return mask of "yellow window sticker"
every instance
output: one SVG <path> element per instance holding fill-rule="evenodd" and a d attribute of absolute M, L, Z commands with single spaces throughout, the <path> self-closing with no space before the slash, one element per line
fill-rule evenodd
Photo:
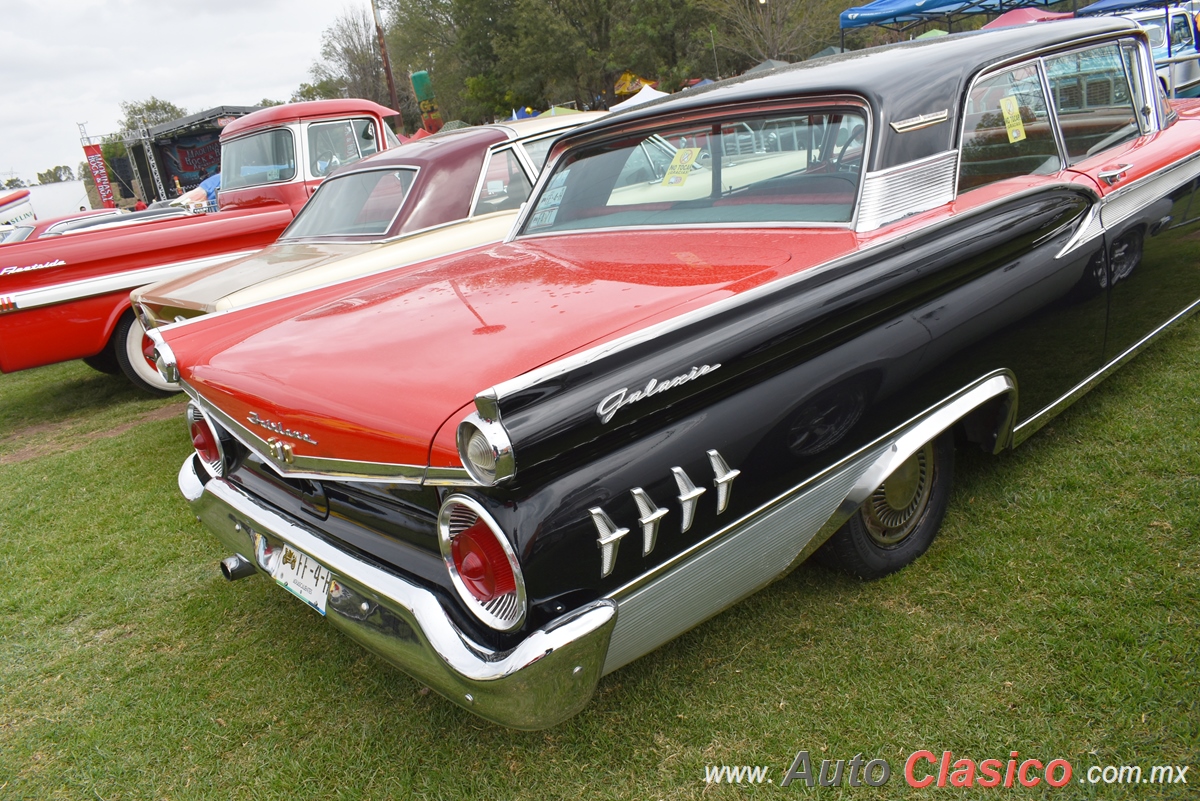
<path fill-rule="evenodd" d="M 1021 115 L 1018 101 L 1015 96 L 1007 96 L 1000 99 L 1000 105 L 1008 135 L 1009 143 L 1015 143 L 1026 139 L 1026 134 Z"/>
<path fill-rule="evenodd" d="M 667 170 L 662 182 L 662 186 L 682 186 L 686 180 L 698 158 L 701 148 L 681 148 L 676 151 L 673 159 Z"/>

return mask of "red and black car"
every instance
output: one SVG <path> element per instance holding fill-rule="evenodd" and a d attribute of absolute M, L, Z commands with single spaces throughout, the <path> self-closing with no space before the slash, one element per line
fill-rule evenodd
<path fill-rule="evenodd" d="M 193 396 L 188 415 L 197 452 L 183 464 L 178 483 L 196 513 L 229 550 L 227 576 L 265 572 L 367 647 L 452 700 L 491 720 L 523 729 L 549 726 L 581 710 L 602 678 L 769 583 L 814 553 L 868 579 L 901 569 L 930 547 L 946 509 L 956 447 L 1010 450 L 1170 325 L 1195 310 L 1200 294 L 1199 103 L 1163 99 L 1144 32 L 1124 20 L 1070 20 L 896 45 L 817 60 L 667 98 L 579 129 L 559 141 L 509 241 L 399 271 L 155 331 L 159 367 Z"/>

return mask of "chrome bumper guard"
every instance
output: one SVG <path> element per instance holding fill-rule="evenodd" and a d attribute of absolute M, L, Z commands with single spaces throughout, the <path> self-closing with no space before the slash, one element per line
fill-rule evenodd
<path fill-rule="evenodd" d="M 333 574 L 339 591 L 330 594 L 325 613 L 331 623 L 367 649 L 459 705 L 480 716 L 509 727 L 532 730 L 550 727 L 576 714 L 590 699 L 601 676 L 616 615 L 616 606 L 611 600 L 601 599 L 558 618 L 528 636 L 511 650 L 500 652 L 473 642 L 448 619 L 438 598 L 424 587 L 384 570 L 333 545 L 309 527 L 272 509 L 221 478 L 202 482 L 193 456 L 187 458 L 179 471 L 179 488 L 197 516 L 233 552 L 254 561 L 256 533 L 273 546 L 287 543 L 318 561 Z"/>

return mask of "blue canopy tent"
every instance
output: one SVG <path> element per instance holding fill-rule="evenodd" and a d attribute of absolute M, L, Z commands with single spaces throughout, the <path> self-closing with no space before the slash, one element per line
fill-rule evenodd
<path fill-rule="evenodd" d="M 845 33 L 847 29 L 875 26 L 902 33 L 916 26 L 935 21 L 943 22 L 952 33 L 954 23 L 972 15 L 985 14 L 997 15 L 1020 7 L 1048 7 L 1058 0 L 878 0 L 868 5 L 846 9 L 840 14 L 841 44 L 845 48 Z"/>

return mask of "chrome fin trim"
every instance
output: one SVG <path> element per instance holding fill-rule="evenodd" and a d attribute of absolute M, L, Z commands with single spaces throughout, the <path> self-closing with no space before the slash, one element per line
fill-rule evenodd
<path fill-rule="evenodd" d="M 720 515 L 726 511 L 732 494 L 732 483 L 741 473 L 741 469 L 731 469 L 719 452 L 714 449 L 707 452 L 715 474 L 714 485 L 717 489 L 717 514 Z"/>
<path fill-rule="evenodd" d="M 615 565 L 620 542 L 629 532 L 628 528 L 618 527 L 601 507 L 594 507 L 588 510 L 598 533 L 597 544 L 601 552 L 601 578 L 607 577 L 612 571 Z"/>
<path fill-rule="evenodd" d="M 668 514 L 668 509 L 658 506 L 642 488 L 638 487 L 631 490 L 631 494 L 639 510 L 640 516 L 637 523 L 642 527 L 643 541 L 643 556 L 648 555 L 654 550 L 662 518 Z"/>
<path fill-rule="evenodd" d="M 695 486 L 683 468 L 678 466 L 671 469 L 680 493 L 677 499 L 681 505 L 681 533 L 688 531 L 693 524 L 699 497 L 705 493 L 706 489 Z"/>
<path fill-rule="evenodd" d="M 618 616 L 603 670 L 607 674 L 647 653 L 741 600 L 790 570 L 848 518 L 894 468 L 924 445 L 983 404 L 1006 394 L 1016 394 L 1016 379 L 1009 371 L 999 371 L 983 377 L 816 476 L 758 507 L 660 566 L 618 589 L 610 597 L 618 603 Z"/>

